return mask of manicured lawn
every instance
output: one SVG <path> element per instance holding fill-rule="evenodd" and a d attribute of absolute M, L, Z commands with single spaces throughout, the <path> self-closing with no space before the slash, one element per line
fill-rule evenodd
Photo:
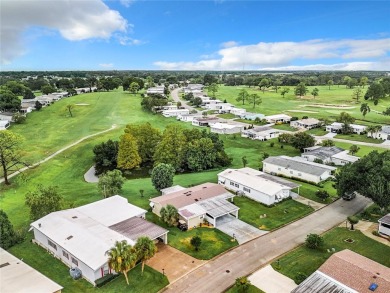
<path fill-rule="evenodd" d="M 222 114 L 216 115 L 219 117 L 225 119 L 231 119 L 236 118 L 236 115 L 229 113 L 224 113 L 226 114 Z"/>
<path fill-rule="evenodd" d="M 9 252 L 21 259 L 26 263 L 39 271 L 65 288 L 61 292 L 135 292 L 139 293 L 148 292 L 157 292 L 169 284 L 168 279 L 157 271 L 147 266 L 146 265 L 142 278 L 141 275 L 141 266 L 138 265 L 128 273 L 130 285 L 127 286 L 124 276 L 122 275 L 100 288 L 93 287 L 90 283 L 83 279 L 77 280 L 73 280 L 69 274 L 69 268 L 63 264 L 60 260 L 54 258 L 44 249 L 36 245 L 31 242 L 31 232 L 26 241 L 11 248 Z"/>
<path fill-rule="evenodd" d="M 386 149 L 378 147 L 368 146 L 361 145 L 357 145 L 359 148 L 358 152 L 355 154 L 353 155 L 360 157 L 362 157 L 366 155 L 375 150 L 379 152 L 384 152 Z M 352 145 L 354 145 L 353 142 L 349 143 L 341 142 L 336 142 L 335 140 L 335 146 L 342 148 L 346 150 L 349 150 Z"/>
<path fill-rule="evenodd" d="M 271 127 L 276 129 L 283 130 L 294 132 L 298 130 L 298 129 L 295 128 L 290 126 L 289 124 L 277 124 L 279 125 L 275 125 Z"/>
<path fill-rule="evenodd" d="M 165 223 L 161 221 L 159 217 L 150 212 L 147 215 L 147 219 L 169 230 L 168 237 L 168 244 L 181 251 L 198 259 L 207 260 L 212 258 L 233 247 L 238 245 L 237 241 L 232 241 L 232 238 L 226 234 L 214 228 L 200 227 L 186 231 L 182 231 L 175 227 L 168 227 Z M 196 251 L 190 243 L 192 236 L 199 236 L 202 241 L 199 251 Z"/>
<path fill-rule="evenodd" d="M 306 215 L 313 211 L 312 208 L 290 199 L 277 204 L 274 206 L 268 207 L 255 201 L 243 196 L 234 198 L 234 204 L 240 207 L 239 214 L 239 219 L 248 223 L 262 230 L 273 230 L 281 226 Z M 266 214 L 266 218 L 260 218 L 260 215 L 263 215 Z"/>
<path fill-rule="evenodd" d="M 278 270 L 281 273 L 293 279 L 300 271 L 308 276 L 320 267 L 331 255 L 326 249 L 335 248 L 336 252 L 338 252 L 344 249 L 349 249 L 371 259 L 388 267 L 390 267 L 390 257 L 383 257 L 390 255 L 390 247 L 376 241 L 366 236 L 359 231 L 350 231 L 346 228 L 336 227 L 323 235 L 324 239 L 324 247 L 320 250 L 314 250 L 301 246 L 284 256 L 280 260 L 280 266 L 278 266 L 277 262 L 272 263 L 273 268 Z M 347 243 L 344 240 L 350 238 L 356 241 L 352 243 Z"/>
<path fill-rule="evenodd" d="M 322 136 L 327 134 L 328 133 L 325 129 L 321 128 L 315 128 L 311 129 L 306 131 L 306 132 L 313 135 L 318 136 Z"/>
<path fill-rule="evenodd" d="M 258 122 L 254 121 L 256 120 L 242 119 L 236 119 L 235 121 L 249 124 L 253 125 L 262 126 L 266 125 L 267 123 L 264 124 L 264 123 L 260 121 Z"/>
<path fill-rule="evenodd" d="M 247 293 L 263 293 L 265 292 L 256 287 L 252 285 L 250 285 L 250 286 L 246 292 Z M 226 291 L 224 292 L 227 293 L 240 293 L 243 291 L 239 291 L 239 289 L 235 286 L 232 287 Z"/>
<path fill-rule="evenodd" d="M 332 181 L 328 181 L 324 183 L 323 182 L 323 187 L 316 186 L 311 184 L 291 179 L 289 179 L 289 180 L 301 185 L 299 188 L 299 194 L 304 197 L 320 203 L 326 204 L 330 203 L 336 199 L 338 198 L 337 193 L 337 192 L 332 186 L 333 182 Z M 326 201 L 321 200 L 321 199 L 316 196 L 316 192 L 319 190 L 324 190 L 328 192 L 330 196 Z M 293 191 L 297 193 L 298 189 L 294 189 Z"/>
<path fill-rule="evenodd" d="M 383 140 L 371 138 L 372 137 L 368 137 L 364 134 L 360 135 L 356 134 L 352 134 L 348 135 L 339 134 L 335 136 L 335 138 L 348 140 L 355 141 L 371 143 L 378 144 L 383 143 Z"/>

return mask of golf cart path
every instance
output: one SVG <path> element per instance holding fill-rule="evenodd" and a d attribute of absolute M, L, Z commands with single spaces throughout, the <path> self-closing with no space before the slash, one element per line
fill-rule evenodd
<path fill-rule="evenodd" d="M 24 167 L 13 173 L 9 175 L 8 174 L 8 179 L 10 179 L 19 174 L 30 168 L 35 167 L 43 163 L 48 161 L 61 153 L 78 144 L 90 138 L 110 131 L 116 128 L 118 126 L 114 124 L 110 128 L 90 135 L 86 136 L 67 146 L 60 149 L 44 159 L 41 160 L 29 166 L 25 167 Z M 4 178 L 0 178 L 0 184 L 4 182 Z"/>

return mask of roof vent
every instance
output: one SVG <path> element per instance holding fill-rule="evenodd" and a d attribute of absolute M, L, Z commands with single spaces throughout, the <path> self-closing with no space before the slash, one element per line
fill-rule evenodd
<path fill-rule="evenodd" d="M 208 186 L 204 186 L 203 189 L 206 189 L 207 187 Z"/>
<path fill-rule="evenodd" d="M 71 217 L 74 219 L 79 218 L 76 216 Z"/>
<path fill-rule="evenodd" d="M 195 199 L 196 203 L 198 200 L 199 199 Z"/>
<path fill-rule="evenodd" d="M 73 238 L 72 234 L 71 236 L 70 236 L 65 239 L 69 240 Z"/>

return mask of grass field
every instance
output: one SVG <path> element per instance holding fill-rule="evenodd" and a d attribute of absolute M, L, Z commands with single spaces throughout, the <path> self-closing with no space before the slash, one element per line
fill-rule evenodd
<path fill-rule="evenodd" d="M 240 207 L 239 214 L 239 219 L 261 230 L 273 230 L 281 226 L 306 215 L 313 211 L 312 208 L 290 199 L 277 204 L 274 206 L 268 207 L 250 199 L 242 196 L 242 197 L 234 197 L 234 204 Z M 260 215 L 263 215 L 266 214 L 266 218 L 260 218 Z"/>
<path fill-rule="evenodd" d="M 338 196 L 336 191 L 332 186 L 333 182 L 332 181 L 328 181 L 324 183 L 323 182 L 323 187 L 316 186 L 308 183 L 295 180 L 291 179 L 288 180 L 292 181 L 300 185 L 299 190 L 299 194 L 304 197 L 320 203 L 326 204 L 330 203 L 335 200 Z M 324 190 L 328 192 L 330 196 L 327 200 L 324 201 L 320 199 L 316 196 L 316 192 L 319 190 Z M 297 193 L 298 189 L 292 190 Z"/>
<path fill-rule="evenodd" d="M 378 144 L 383 143 L 383 140 L 371 138 L 372 137 L 367 137 L 364 133 L 363 135 L 353 134 L 347 135 L 341 134 L 337 134 L 335 137 L 335 138 L 348 140 L 355 141 L 371 143 Z"/>
<path fill-rule="evenodd" d="M 257 88 L 250 88 L 246 86 L 220 86 L 216 95 L 218 99 L 222 100 L 226 99 L 230 103 L 240 108 L 244 108 L 248 111 L 262 113 L 267 115 L 283 113 L 300 118 L 307 116 L 315 118 L 327 118 L 334 121 L 341 111 L 347 112 L 357 119 L 354 123 L 367 125 L 379 123 L 385 124 L 389 124 L 389 117 L 374 112 L 376 111 L 383 112 L 390 104 L 390 99 L 381 99 L 376 107 L 372 101 L 366 101 L 362 100 L 359 102 L 367 102 L 371 109 L 371 112 L 367 114 L 365 118 L 360 112 L 360 103 L 356 104 L 352 97 L 353 89 L 348 89 L 343 86 L 332 86 L 329 91 L 328 86 L 316 86 L 319 90 L 319 95 L 315 99 L 310 95 L 303 98 L 295 97 L 294 92 L 294 87 L 290 87 L 289 93 L 283 98 L 280 94 L 273 91 L 265 91 L 265 94 Z M 262 103 L 253 109 L 253 105 L 248 104 L 242 105 L 242 102 L 237 102 L 236 99 L 241 89 L 246 89 L 249 94 L 256 93 L 260 95 L 262 99 Z M 347 106 L 343 108 L 339 108 L 331 106 L 322 107 L 318 104 L 339 105 L 341 104 Z M 308 87 L 310 93 L 314 87 Z M 367 87 L 362 91 L 365 93 Z"/>
<path fill-rule="evenodd" d="M 248 289 L 249 290 L 245 292 L 247 293 L 264 293 L 263 291 L 252 285 L 250 285 Z M 226 291 L 224 292 L 227 293 L 240 293 L 243 291 L 239 291 L 239 289 L 235 286 L 232 287 Z"/>
<path fill-rule="evenodd" d="M 390 258 L 382 256 L 390 255 L 390 247 L 374 240 L 366 236 L 359 231 L 351 231 L 345 228 L 336 227 L 323 235 L 324 241 L 324 247 L 319 250 L 310 249 L 302 246 L 292 251 L 280 259 L 279 264 L 276 262 L 272 263 L 273 268 L 277 270 L 281 273 L 292 279 L 300 272 L 305 274 L 308 276 L 321 266 L 331 255 L 326 249 L 335 248 L 336 252 L 340 251 L 344 249 L 348 249 L 367 257 L 388 267 L 390 267 Z M 344 240 L 350 238 L 356 241 L 352 243 L 344 242 Z"/>
<path fill-rule="evenodd" d="M 9 249 L 9 252 L 21 259 L 26 263 L 39 271 L 65 288 L 61 292 L 77 293 L 108 292 L 135 292 L 139 293 L 150 292 L 157 292 L 167 285 L 169 284 L 167 277 L 146 265 L 143 276 L 141 278 L 141 266 L 138 265 L 128 273 L 129 283 L 129 287 L 126 283 L 124 276 L 122 275 L 100 288 L 93 287 L 90 283 L 83 279 L 77 280 L 73 280 L 70 276 L 68 267 L 64 265 L 61 261 L 51 256 L 46 250 L 31 242 L 31 236 L 24 242 Z"/>

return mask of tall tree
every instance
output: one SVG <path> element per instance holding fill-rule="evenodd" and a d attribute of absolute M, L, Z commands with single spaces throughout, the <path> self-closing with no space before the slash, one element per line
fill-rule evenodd
<path fill-rule="evenodd" d="M 179 218 L 178 210 L 172 205 L 168 204 L 168 205 L 164 207 L 160 210 L 160 214 L 162 221 L 169 225 L 170 226 L 174 226 L 177 222 Z"/>
<path fill-rule="evenodd" d="M 384 89 L 381 83 L 372 83 L 368 88 L 364 97 L 365 100 L 369 100 L 370 99 L 374 101 L 374 105 L 377 105 L 379 101 L 379 99 L 384 97 L 385 95 Z"/>
<path fill-rule="evenodd" d="M 98 186 L 98 188 L 100 192 L 103 196 L 105 198 L 115 195 L 119 194 L 121 190 L 124 183 L 125 179 L 122 175 L 121 171 L 117 170 L 113 170 L 111 171 L 107 171 L 106 173 L 99 177 Z"/>
<path fill-rule="evenodd" d="M 238 102 L 242 101 L 243 106 L 244 105 L 246 100 L 248 100 L 249 95 L 247 91 L 244 89 L 240 90 L 240 91 L 237 98 L 236 99 L 237 103 Z"/>
<path fill-rule="evenodd" d="M 357 103 L 358 103 L 363 94 L 363 92 L 361 88 L 360 87 L 356 87 L 358 88 L 355 88 L 352 95 L 352 99 L 355 99 Z"/>
<path fill-rule="evenodd" d="M 350 113 L 345 112 L 341 112 L 337 118 L 336 120 L 341 123 L 348 124 L 350 124 L 354 122 L 355 120 L 356 119 L 349 114 Z"/>
<path fill-rule="evenodd" d="M 130 84 L 129 91 L 135 95 L 139 90 L 140 88 L 139 84 L 137 82 L 133 82 Z"/>
<path fill-rule="evenodd" d="M 218 87 L 219 87 L 217 83 L 213 83 L 208 86 L 208 91 L 211 92 L 213 98 L 217 97 L 216 96 L 217 91 L 218 93 Z"/>
<path fill-rule="evenodd" d="M 255 108 L 255 106 L 260 104 L 262 103 L 262 99 L 258 94 L 254 93 L 254 94 L 249 95 L 248 102 L 251 104 L 253 104 L 253 108 Z"/>
<path fill-rule="evenodd" d="M 328 88 L 330 91 L 331 86 L 335 85 L 334 84 L 334 81 L 331 79 L 327 81 Z"/>
<path fill-rule="evenodd" d="M 277 94 L 278 90 L 282 84 L 282 80 L 280 79 L 276 79 L 273 83 L 273 88 Z"/>
<path fill-rule="evenodd" d="M 287 87 L 283 87 L 285 88 L 282 88 L 281 92 L 280 92 L 284 99 L 284 97 L 286 96 L 284 95 L 288 93 L 290 89 Z"/>
<path fill-rule="evenodd" d="M 160 163 L 154 167 L 152 171 L 151 177 L 152 183 L 155 188 L 160 191 L 162 189 L 172 186 L 173 182 L 173 178 L 175 173 L 175 169 L 170 165 L 168 164 Z"/>
<path fill-rule="evenodd" d="M 147 123 L 137 125 L 133 124 L 128 124 L 125 129 L 125 133 L 129 133 L 135 138 L 138 148 L 138 152 L 141 158 L 143 164 L 149 164 L 153 161 L 153 157 L 157 146 L 161 140 L 162 136 L 158 128 L 154 128 L 151 124 L 147 122 Z"/>
<path fill-rule="evenodd" d="M 118 153 L 117 162 L 117 167 L 126 170 L 130 170 L 135 168 L 139 166 L 141 162 L 141 158 L 138 152 L 138 148 L 137 143 L 134 137 L 129 133 L 125 133 L 120 137 Z"/>
<path fill-rule="evenodd" d="M 18 97 L 18 96 L 8 90 L 5 90 L 1 89 L 0 92 L 0 112 L 5 111 L 10 111 L 12 112 L 19 111 L 21 107 L 21 101 Z"/>
<path fill-rule="evenodd" d="M 347 217 L 347 219 L 351 226 L 351 230 L 353 231 L 354 229 L 354 225 L 356 225 L 359 221 L 359 219 L 355 216 L 351 216 Z"/>
<path fill-rule="evenodd" d="M 13 226 L 9 220 L 7 215 L 4 211 L 0 209 L 0 236 L 1 234 L 0 241 L 0 247 L 6 250 L 11 247 L 18 242 L 18 237 L 14 230 Z"/>
<path fill-rule="evenodd" d="M 303 97 L 308 91 L 307 87 L 306 87 L 305 83 L 302 82 L 300 83 L 295 87 L 295 91 L 294 91 L 296 96 L 300 96 L 302 99 L 302 95 Z"/>
<path fill-rule="evenodd" d="M 155 164 L 162 163 L 171 164 L 177 171 L 182 167 L 185 155 L 186 149 L 186 139 L 183 133 L 183 129 L 175 123 L 166 127 L 161 141 L 156 148 L 154 156 L 154 160 Z"/>
<path fill-rule="evenodd" d="M 336 188 L 339 195 L 341 196 L 348 193 L 357 191 L 360 194 L 373 200 L 383 211 L 389 207 L 390 203 L 390 151 L 379 153 L 377 151 L 373 151 L 361 158 L 356 162 L 342 166 L 336 176 Z"/>
<path fill-rule="evenodd" d="M 52 212 L 56 211 L 61 210 L 63 203 L 63 197 L 59 193 L 57 187 L 53 186 L 49 186 L 45 187 L 41 185 L 38 185 L 36 190 L 28 192 L 25 198 L 25 203 L 30 209 L 30 216 L 31 220 L 37 220 L 43 217 Z"/>
<path fill-rule="evenodd" d="M 115 242 L 115 246 L 105 253 L 108 255 L 108 264 L 110 268 L 119 273 L 123 273 L 125 277 L 127 285 L 129 284 L 127 273 L 135 266 L 137 259 L 137 255 L 135 249 L 129 244 L 128 244 L 126 240 L 122 240 L 121 242 L 117 241 Z"/>
<path fill-rule="evenodd" d="M 368 78 L 366 76 L 362 76 L 360 79 L 360 84 L 364 89 L 364 87 L 368 82 Z"/>
<path fill-rule="evenodd" d="M 41 90 L 43 94 L 47 95 L 48 94 L 55 92 L 55 88 L 53 86 L 49 85 L 46 85 L 42 86 Z"/>
<path fill-rule="evenodd" d="M 145 262 L 151 258 L 156 254 L 157 250 L 157 248 L 153 240 L 152 240 L 148 237 L 142 237 L 138 238 L 136 243 L 134 246 L 136 252 L 138 257 L 138 260 L 142 262 L 142 273 L 143 275 Z"/>
<path fill-rule="evenodd" d="M 293 146 L 294 147 L 302 152 L 304 151 L 304 147 L 305 148 L 311 147 L 315 145 L 315 139 L 309 134 L 305 132 L 297 132 L 293 137 L 291 142 Z"/>
<path fill-rule="evenodd" d="M 318 88 L 314 88 L 311 93 L 313 96 L 313 98 L 317 97 L 319 94 L 319 89 Z"/>
<path fill-rule="evenodd" d="M 28 88 L 25 89 L 27 90 L 25 90 L 23 95 L 23 99 L 33 99 L 35 98 L 35 94 Z"/>
<path fill-rule="evenodd" d="M 4 181 L 6 185 L 9 185 L 8 176 L 9 172 L 18 170 L 18 167 L 22 165 L 28 165 L 21 160 L 21 148 L 20 148 L 23 138 L 19 135 L 12 132 L 8 130 L 2 130 L 0 133 L 0 163 L 2 170 Z"/>
<path fill-rule="evenodd" d="M 186 153 L 186 161 L 188 168 L 193 171 L 200 171 L 209 169 L 213 167 L 215 163 L 217 156 L 217 152 L 211 139 L 209 138 L 202 138 L 189 142 Z"/>
<path fill-rule="evenodd" d="M 268 78 L 265 78 L 261 79 L 261 80 L 258 86 L 259 86 L 259 87 L 262 91 L 264 94 L 266 87 L 267 89 L 270 85 L 270 80 Z"/>
<path fill-rule="evenodd" d="M 93 148 L 94 158 L 96 174 L 100 174 L 106 170 L 112 170 L 116 168 L 117 166 L 117 160 L 118 150 L 119 148 L 118 141 L 112 141 L 111 139 L 106 142 L 103 142 L 97 145 Z"/>
<path fill-rule="evenodd" d="M 360 109 L 361 114 L 362 112 L 363 117 L 365 117 L 367 113 L 371 112 L 370 111 L 370 106 L 369 108 L 368 103 L 362 103 Z"/>

